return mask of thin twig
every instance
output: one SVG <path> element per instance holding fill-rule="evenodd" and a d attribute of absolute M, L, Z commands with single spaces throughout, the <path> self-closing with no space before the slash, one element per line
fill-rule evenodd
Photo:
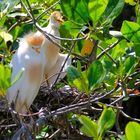
<path fill-rule="evenodd" d="M 97 59 L 99 59 L 107 52 L 115 47 L 122 39 L 120 39 L 122 38 L 118 39 L 115 43 L 111 45 L 103 51 L 97 56 Z"/>
<path fill-rule="evenodd" d="M 8 30 L 8 32 L 11 32 L 14 28 L 22 23 L 25 23 L 23 24 L 27 23 L 31 23 L 32 21 L 32 19 L 30 19 L 26 21 L 23 20 L 23 21 L 20 20 L 13 24 Z"/>
<path fill-rule="evenodd" d="M 43 12 L 38 16 L 36 17 L 36 21 L 37 21 L 46 13 L 51 9 L 57 5 L 61 0 L 59 0 L 53 4 Z"/>
<path fill-rule="evenodd" d="M 81 109 L 84 107 L 85 107 L 90 104 L 89 103 L 90 100 L 90 103 L 95 103 L 103 99 L 113 93 L 118 89 L 118 85 L 117 87 L 113 89 L 105 94 L 100 96 L 101 97 L 96 97 L 90 98 L 90 99 L 86 101 L 74 104 L 60 108 L 56 110 L 49 112 L 51 113 L 45 116 L 48 118 L 49 118 L 55 115 L 59 115 L 70 112 L 71 111 L 73 111 Z M 16 111 L 12 110 L 12 112 L 21 115 L 19 116 L 28 117 L 38 115 L 42 112 L 38 112 L 31 114 L 27 114 L 17 113 Z M 46 108 L 45 109 L 46 111 Z"/>
<path fill-rule="evenodd" d="M 118 98 L 110 104 L 112 105 L 115 104 L 121 100 L 124 100 L 122 99 L 126 96 L 123 95 L 122 96 Z"/>
<path fill-rule="evenodd" d="M 115 60 L 113 58 L 108 52 L 104 51 L 104 49 L 100 46 L 98 44 L 98 48 L 105 52 L 106 55 L 111 59 L 113 63 L 117 64 Z"/>
<path fill-rule="evenodd" d="M 0 128 L 5 128 L 14 127 L 18 125 L 16 124 L 10 124 L 8 125 L 0 125 Z"/>
<path fill-rule="evenodd" d="M 57 134 L 61 132 L 61 129 L 59 129 L 55 131 L 52 135 L 48 137 L 48 140 L 52 140 L 55 136 L 56 137 Z"/>
<path fill-rule="evenodd" d="M 119 120 L 120 113 L 120 109 L 117 109 L 116 116 L 116 124 L 115 122 L 116 129 L 118 134 L 121 134 L 121 130 Z M 119 105 L 120 104 L 116 103 L 117 107 L 119 107 Z M 122 103 L 121 102 L 121 104 L 122 104 Z"/>
<path fill-rule="evenodd" d="M 89 62 L 91 63 L 96 59 L 96 55 L 98 46 L 98 41 L 97 40 L 93 40 L 93 45 L 95 46 L 93 46 L 91 54 L 89 58 Z"/>
<path fill-rule="evenodd" d="M 134 118 L 125 113 L 124 111 L 120 110 L 120 113 L 125 117 L 133 121 L 135 121 L 140 122 L 140 119 Z"/>

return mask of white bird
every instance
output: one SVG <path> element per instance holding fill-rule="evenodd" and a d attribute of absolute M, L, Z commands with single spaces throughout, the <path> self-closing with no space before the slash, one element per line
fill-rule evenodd
<path fill-rule="evenodd" d="M 14 55 L 11 63 L 12 65 L 12 76 L 11 80 L 13 81 L 20 71 L 23 70 L 23 72 L 21 76 L 15 84 L 11 86 L 8 90 L 7 96 L 8 102 L 10 105 L 13 101 L 14 102 L 15 108 L 16 111 L 20 113 L 24 113 L 28 112 L 30 106 L 34 100 L 44 79 L 44 77 L 47 78 L 48 84 L 51 87 L 54 83 L 61 68 L 64 63 L 66 58 L 67 58 L 67 54 L 63 54 L 59 53 L 59 48 L 49 40 L 46 38 L 44 36 L 41 32 L 37 31 L 36 33 L 30 33 L 25 36 L 20 40 L 19 47 L 15 54 Z M 60 12 L 56 11 L 51 14 L 49 23 L 47 27 L 42 29 L 46 32 L 59 37 L 60 36 L 59 32 L 59 28 L 61 21 L 62 23 L 62 18 Z M 70 58 L 69 58 L 63 70 L 63 72 L 65 72 L 69 64 L 70 66 Z M 50 38 L 52 39 L 58 43 L 61 41 L 52 37 Z M 66 73 L 62 73 L 59 78 L 63 78 L 66 74 Z"/>
<path fill-rule="evenodd" d="M 29 34 L 20 40 L 19 47 L 15 54 L 14 55 L 11 63 L 12 67 L 12 75 L 11 80 L 13 81 L 18 74 L 19 73 L 22 71 L 21 77 L 17 80 L 15 84 L 11 86 L 8 90 L 7 96 L 8 102 L 10 105 L 13 101 L 14 102 L 15 108 L 16 111 L 22 113 L 26 113 L 37 94 L 44 76 L 44 71 L 45 65 L 44 67 L 43 59 L 45 62 L 45 57 L 43 52 L 41 51 L 39 52 L 41 45 L 43 42 L 44 41 L 43 36 L 38 36 L 34 34 Z M 36 39 L 37 41 L 34 40 Z"/>
<path fill-rule="evenodd" d="M 53 87 L 52 86 L 54 83 L 67 57 L 67 54 L 63 54 L 59 53 L 60 50 L 61 49 L 49 40 L 46 37 L 45 40 L 43 44 L 46 58 L 45 71 L 45 78 L 47 81 L 49 87 Z M 56 11 L 52 13 L 50 17 L 50 21 L 47 27 L 45 28 L 43 28 L 43 30 L 50 34 L 54 36 L 60 37 L 59 28 L 60 25 L 63 21 L 62 17 L 60 13 L 61 12 Z M 66 70 L 67 68 L 70 64 L 70 56 L 67 60 L 62 72 L 59 77 L 58 81 L 63 78 L 66 74 Z M 50 37 L 52 40 L 58 44 L 60 44 L 60 40 L 52 37 Z M 38 30 L 37 34 L 41 34 Z"/>

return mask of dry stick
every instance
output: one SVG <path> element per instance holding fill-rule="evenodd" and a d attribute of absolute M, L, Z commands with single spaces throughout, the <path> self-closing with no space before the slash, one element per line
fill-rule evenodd
<path fill-rule="evenodd" d="M 29 23 L 33 20 L 31 19 L 30 19 L 26 21 L 23 20 L 22 22 L 21 20 L 16 22 L 16 23 L 11 26 L 8 30 L 8 32 L 12 31 L 13 29 L 14 28 L 22 23 Z"/>
<path fill-rule="evenodd" d="M 107 52 L 116 46 L 122 39 L 121 37 L 120 39 L 119 39 L 113 44 L 100 53 L 97 57 L 97 59 L 99 59 Z"/>
<path fill-rule="evenodd" d="M 117 137 L 121 136 L 116 132 L 112 131 L 107 131 L 107 133 L 115 135 Z"/>
<path fill-rule="evenodd" d="M 0 125 L 0 128 L 4 128 L 15 127 L 18 125 L 16 124 L 10 124 L 8 125 Z"/>
<path fill-rule="evenodd" d="M 74 111 L 80 109 L 82 109 L 82 107 L 86 107 L 89 103 L 89 100 L 86 101 L 78 103 L 63 107 L 53 111 L 51 111 L 49 115 L 46 115 L 46 119 L 47 118 L 51 117 L 55 115 L 59 115 L 70 112 L 70 111 Z M 117 90 L 119 86 L 116 87 L 110 91 L 103 95 L 102 95 L 99 97 L 90 98 L 90 103 L 97 102 L 102 99 L 108 96 L 113 93 Z M 26 114 L 18 113 L 20 116 L 27 117 L 38 115 L 42 112 L 38 112 L 36 113 L 30 114 Z M 13 113 L 17 114 L 17 112 L 13 110 L 12 109 Z M 47 108 L 43 109 L 46 110 L 47 110 Z"/>
<path fill-rule="evenodd" d="M 111 105 L 116 104 L 116 103 L 121 101 L 121 99 L 122 101 L 125 96 L 123 95 L 121 96 L 111 103 Z"/>
<path fill-rule="evenodd" d="M 94 44 L 91 54 L 89 58 L 89 63 L 91 63 L 96 59 L 96 55 L 98 46 L 98 41 L 97 40 L 93 40 L 93 44 Z"/>
<path fill-rule="evenodd" d="M 113 63 L 117 64 L 115 60 L 114 60 L 110 54 L 105 51 L 105 54 L 111 59 Z M 105 50 L 100 46 L 97 47 L 103 51 Z"/>
<path fill-rule="evenodd" d="M 140 70 L 138 71 L 137 71 L 127 77 L 134 77 L 138 75 L 139 73 L 140 75 Z"/>
<path fill-rule="evenodd" d="M 61 132 L 61 129 L 59 129 L 55 131 L 52 135 L 47 138 L 49 140 L 51 140 L 56 137 L 57 134 Z"/>
<path fill-rule="evenodd" d="M 82 108 L 83 107 L 87 106 L 88 104 L 89 106 L 89 100 L 87 101 L 75 104 L 61 108 L 54 111 L 50 111 L 52 112 L 48 115 L 46 115 L 46 117 L 50 117 L 55 115 L 59 115 L 70 112 L 70 111 L 74 111 Z M 102 99 L 115 92 L 118 88 L 118 86 L 112 90 L 109 92 L 108 92 L 105 94 L 99 97 L 93 98 L 95 99 L 90 99 L 90 103 L 96 102 Z"/>
<path fill-rule="evenodd" d="M 120 111 L 121 110 L 117 109 L 116 119 L 116 123 L 115 126 L 116 124 L 116 129 L 119 134 L 121 134 L 121 130 L 119 122 Z M 120 88 L 121 86 L 122 92 L 122 94 L 125 98 L 127 96 L 126 89 L 126 87 L 123 81 L 122 80 L 119 84 Z M 122 100 L 120 100 L 116 103 L 117 107 L 122 106 Z"/>
<path fill-rule="evenodd" d="M 121 109 L 117 109 L 116 118 L 116 124 L 115 122 L 116 129 L 119 135 L 120 133 L 121 135 L 121 130 L 119 122 L 120 110 Z M 119 107 L 118 103 L 116 103 L 117 107 Z"/>
<path fill-rule="evenodd" d="M 121 110 L 120 109 L 120 113 L 125 117 L 133 121 L 135 121 L 140 122 L 140 119 L 134 118 L 130 116 Z"/>

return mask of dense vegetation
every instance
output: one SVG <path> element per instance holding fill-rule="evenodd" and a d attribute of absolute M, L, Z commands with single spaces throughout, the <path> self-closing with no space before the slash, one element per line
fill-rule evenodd
<path fill-rule="evenodd" d="M 85 140 L 92 139 L 99 140 L 106 139 L 139 140 L 140 134 L 140 112 L 139 107 L 140 97 L 139 99 L 140 91 L 140 2 L 137 0 L 40 0 L 6 0 L 4 1 L 0 1 L 0 96 L 0 139 L 18 139 L 50 139 L 61 140 L 65 139 L 76 140 L 81 139 Z M 51 89 L 47 89 L 43 83 L 37 96 L 31 108 L 31 113 L 28 115 L 20 114 L 23 118 L 23 122 L 19 122 L 19 114 L 14 111 L 14 108 L 8 108 L 5 97 L 7 89 L 20 77 L 19 75 L 12 84 L 10 80 L 11 74 L 11 69 L 9 66 L 13 54 L 18 47 L 18 39 L 30 31 L 37 32 L 37 23 L 43 27 L 47 26 L 49 15 L 56 10 L 61 11 L 65 21 L 60 28 L 61 38 L 61 44 L 57 47 L 60 47 L 63 53 L 68 53 L 72 60 L 71 66 L 67 69 L 67 77 L 58 83 Z M 28 125 L 31 120 L 30 126 Z"/>

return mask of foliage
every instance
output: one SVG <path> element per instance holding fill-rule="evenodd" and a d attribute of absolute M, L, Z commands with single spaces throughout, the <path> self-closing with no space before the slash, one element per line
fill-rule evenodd
<path fill-rule="evenodd" d="M 62 87 L 58 90 L 56 89 L 57 93 L 68 87 L 68 91 L 64 91 L 64 95 L 69 97 L 63 99 L 62 104 L 56 105 L 56 104 L 61 102 L 61 97 L 54 102 L 54 95 L 51 101 L 45 89 L 45 94 L 38 94 L 44 98 L 45 96 L 45 101 L 39 101 L 40 98 L 37 98 L 38 103 L 34 106 L 40 109 L 44 104 L 44 102 L 47 102 L 47 110 L 52 111 L 52 120 L 44 127 L 39 134 L 33 132 L 34 137 L 40 139 L 51 134 L 52 130 L 61 129 L 62 135 L 65 133 L 70 134 L 72 127 L 80 135 L 85 135 L 96 140 L 107 139 L 114 139 L 119 138 L 129 140 L 139 139 L 139 124 L 135 122 L 129 122 L 126 126 L 125 122 L 119 122 L 120 120 L 123 104 L 132 97 L 138 97 L 140 84 L 140 12 L 139 1 L 131 0 L 59 0 L 61 1 L 54 0 L 16 0 L 12 1 L 10 0 L 0 1 L 0 62 L 1 60 L 0 69 L 0 95 L 4 97 L 8 88 L 20 78 L 22 70 L 11 84 L 11 69 L 9 66 L 13 53 L 18 47 L 18 39 L 31 31 L 35 32 L 37 30 L 32 18 L 29 13 L 33 14 L 38 24 L 43 27 L 47 27 L 49 16 L 54 10 L 60 10 L 64 16 L 65 21 L 60 28 L 62 51 L 68 50 L 72 59 L 72 64 L 67 70 L 67 79 L 68 80 L 59 85 L 65 85 L 64 87 L 60 86 L 55 87 Z M 126 133 L 124 135 L 120 135 L 119 129 Z M 15 130 L 9 130 L 12 136 L 15 132 Z M 60 114 L 63 114 L 64 118 L 59 120 Z M 100 112 L 102 105 L 104 108 L 102 112 Z M 29 10 L 28 1 L 32 10 Z M 133 10 L 134 14 L 130 14 L 128 13 Z M 55 93 L 52 88 L 50 93 Z M 78 117 L 74 118 L 73 112 Z M 51 128 L 48 124 L 52 121 Z M 71 96 L 75 98 L 71 101 Z M 111 127 L 116 126 L 115 130 Z M 49 107 L 52 102 L 53 106 Z M 48 97 L 50 101 L 46 100 Z M 112 106 L 108 108 L 105 106 Z M 63 139 L 62 138 L 55 138 L 57 139 Z M 118 128 L 119 126 L 124 128 Z M 7 128 L 5 130 L 7 133 Z"/>
<path fill-rule="evenodd" d="M 140 124 L 139 124 L 136 122 L 129 122 L 126 127 L 125 129 L 126 137 L 127 140 L 138 140 L 140 136 L 139 132 L 140 130 Z"/>
<path fill-rule="evenodd" d="M 73 85 L 74 85 L 80 90 L 87 93 L 88 95 L 96 86 L 97 84 L 102 82 L 105 76 L 105 71 L 101 62 L 97 60 L 95 61 L 89 66 L 87 71 L 84 71 L 80 72 L 81 70 L 80 71 L 74 67 L 72 66 L 68 68 L 67 73 L 68 78 L 70 83 Z"/>
<path fill-rule="evenodd" d="M 79 116 L 78 117 L 79 120 L 83 125 L 80 130 L 86 135 L 93 138 L 93 139 L 98 140 L 102 140 L 103 137 L 105 133 L 106 132 L 112 128 L 115 122 L 115 116 L 116 116 L 114 111 L 110 108 L 105 108 L 100 117 L 98 121 L 98 123 L 97 123 L 86 116 L 83 115 Z"/>
<path fill-rule="evenodd" d="M 0 64 L 0 70 L 1 74 L 0 79 L 0 94 L 1 96 L 5 96 L 6 92 L 6 91 L 11 85 L 11 69 L 7 66 L 3 66 L 5 65 Z"/>

